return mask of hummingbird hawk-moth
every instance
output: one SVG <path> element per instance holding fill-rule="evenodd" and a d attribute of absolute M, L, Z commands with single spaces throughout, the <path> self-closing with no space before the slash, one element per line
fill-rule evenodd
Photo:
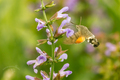
<path fill-rule="evenodd" d="M 76 27 L 78 31 L 71 36 L 65 39 L 64 43 L 67 44 L 76 44 L 74 43 L 78 44 L 76 43 L 81 43 L 85 41 L 85 40 L 91 44 L 92 44 L 93 47 L 98 47 L 99 45 L 99 43 L 95 37 L 88 29 L 88 28 L 82 25 L 76 25 Z"/>

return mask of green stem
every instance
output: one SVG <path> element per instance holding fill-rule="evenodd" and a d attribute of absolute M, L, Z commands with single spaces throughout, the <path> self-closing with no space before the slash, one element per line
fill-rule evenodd
<path fill-rule="evenodd" d="M 54 42 L 51 47 L 52 47 L 52 57 L 53 61 L 51 65 L 51 73 L 50 80 L 53 80 L 53 76 L 54 68 L 54 47 L 55 49 Z"/>
<path fill-rule="evenodd" d="M 41 0 L 43 12 L 43 15 L 45 19 L 46 23 L 48 23 L 48 22 L 45 11 L 44 9 L 45 9 L 44 5 L 43 0 Z M 47 25 L 50 31 L 51 37 L 53 41 L 53 34 L 49 24 Z"/>
<path fill-rule="evenodd" d="M 48 27 L 50 31 L 52 43 L 51 49 L 52 47 L 52 57 L 53 61 L 51 65 L 51 73 L 50 80 L 53 80 L 53 76 L 54 68 L 54 51 L 55 47 L 53 39 L 53 33 L 51 29 L 49 24 L 48 23 L 47 17 L 44 9 L 45 9 L 45 7 L 43 1 L 44 0 L 41 0 L 43 12 L 43 15 L 45 19 L 45 23 L 46 22 Z"/>

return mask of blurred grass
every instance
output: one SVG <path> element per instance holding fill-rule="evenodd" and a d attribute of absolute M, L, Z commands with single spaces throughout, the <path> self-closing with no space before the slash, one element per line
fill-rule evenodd
<path fill-rule="evenodd" d="M 38 8 L 40 4 L 40 0 L 0 0 L 0 79 L 3 80 L 26 80 L 25 77 L 27 75 L 36 76 L 32 69 L 32 66 L 29 66 L 25 63 L 29 60 L 34 59 L 36 58 L 38 54 L 35 49 L 37 45 L 37 41 L 35 40 L 46 38 L 45 28 L 38 32 L 36 29 L 37 24 L 34 20 L 36 17 L 44 19 L 41 12 L 38 13 L 34 12 L 34 9 Z M 102 0 L 94 1 L 96 0 L 91 0 L 93 4 L 91 4 L 86 0 L 79 0 L 74 10 L 68 13 L 72 17 L 72 19 L 75 23 L 79 24 L 79 17 L 82 16 L 82 24 L 90 28 L 91 27 L 95 25 L 101 27 L 103 31 L 104 31 L 108 34 L 116 32 L 120 32 L 120 0 L 111 0 L 113 1 L 106 0 Z M 66 52 L 68 53 L 68 59 L 63 63 L 56 63 L 55 71 L 57 72 L 62 67 L 64 63 L 70 63 L 70 67 L 68 69 L 74 71 L 72 72 L 74 73 L 67 78 L 62 79 L 64 80 L 100 80 L 101 75 L 96 75 L 92 69 L 91 70 L 92 66 L 96 66 L 97 64 L 92 55 L 87 54 L 85 47 L 86 43 L 85 42 L 77 45 L 73 45 L 69 46 L 70 45 L 65 45 L 62 43 L 63 39 L 61 39 L 57 42 L 56 46 L 62 45 L 63 49 L 63 50 L 68 49 L 70 49 Z M 57 3 L 56 7 L 51 8 L 46 11 L 49 19 L 56 11 L 60 10 L 64 5 L 62 4 L 64 1 L 59 2 L 61 3 Z M 50 56 L 50 48 L 51 47 L 46 44 L 44 45 L 38 46 L 43 50 L 45 50 Z M 40 71 L 42 69 L 48 72 L 49 72 L 49 65 L 44 67 L 44 65 L 39 68 Z M 56 25 L 59 26 L 61 22 L 57 21 Z M 40 74 L 37 74 L 37 77 L 41 77 Z M 7 76 L 7 75 L 11 74 L 11 77 Z M 46 0 L 45 2 L 49 1 L 50 0 Z M 93 3 L 96 2 L 98 3 Z"/>

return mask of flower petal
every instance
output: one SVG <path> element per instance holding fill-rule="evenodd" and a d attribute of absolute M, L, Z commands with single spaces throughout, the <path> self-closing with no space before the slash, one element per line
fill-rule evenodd
<path fill-rule="evenodd" d="M 39 22 L 41 21 L 37 18 L 35 18 L 36 23 L 37 22 Z"/>
<path fill-rule="evenodd" d="M 35 21 L 38 22 L 37 28 L 38 32 L 40 30 L 44 27 L 46 27 L 45 24 L 46 23 L 41 20 L 36 18 L 35 17 Z"/>
<path fill-rule="evenodd" d="M 69 22 L 70 24 L 71 17 L 68 16 L 66 20 L 68 24 Z"/>
<path fill-rule="evenodd" d="M 27 65 L 30 65 L 36 62 L 36 60 L 29 60 L 27 63 Z"/>
<path fill-rule="evenodd" d="M 48 41 L 47 40 L 48 45 L 52 45 L 52 42 Z"/>
<path fill-rule="evenodd" d="M 65 33 L 65 29 L 62 29 L 62 27 L 68 22 L 65 20 L 63 20 L 59 28 L 58 29 L 58 33 L 60 34 Z"/>
<path fill-rule="evenodd" d="M 58 58 L 63 60 L 60 61 L 63 62 L 65 58 L 66 60 L 68 56 L 66 53 L 64 53 Z"/>
<path fill-rule="evenodd" d="M 42 71 L 40 72 L 42 77 L 46 77 Z"/>
<path fill-rule="evenodd" d="M 69 63 L 68 63 L 64 64 L 64 65 L 60 71 L 63 71 L 69 67 Z"/>
<path fill-rule="evenodd" d="M 45 54 L 41 51 L 42 50 L 37 47 L 36 48 L 37 52 L 41 54 Z"/>
<path fill-rule="evenodd" d="M 66 32 L 67 30 L 66 29 L 62 29 L 62 28 L 65 24 L 70 22 L 71 18 L 72 17 L 67 17 L 67 19 L 63 20 L 59 28 L 58 29 L 58 33 L 61 34 Z M 69 29 L 69 28 L 68 27 L 68 29 Z M 73 31 L 72 30 L 72 32 L 73 32 Z"/>
<path fill-rule="evenodd" d="M 46 23 L 41 20 L 37 18 L 35 18 L 35 21 L 41 24 L 45 24 Z"/>
<path fill-rule="evenodd" d="M 51 37 L 50 30 L 48 29 L 46 29 L 47 36 L 48 38 Z"/>
<path fill-rule="evenodd" d="M 41 75 L 43 78 L 43 80 L 50 80 L 50 78 L 48 78 L 46 74 L 43 73 L 43 71 L 40 71 Z"/>
<path fill-rule="evenodd" d="M 72 71 L 65 71 L 66 78 L 67 76 L 68 78 L 68 75 L 72 74 Z"/>
<path fill-rule="evenodd" d="M 57 39 L 53 42 L 55 43 L 59 40 Z"/>
<path fill-rule="evenodd" d="M 39 65 L 42 63 L 43 63 L 47 60 L 46 56 L 40 55 L 42 56 L 38 56 L 37 61 Z"/>
<path fill-rule="evenodd" d="M 68 7 L 64 7 L 59 11 L 58 12 L 58 13 L 62 13 L 68 11 L 70 9 Z"/>
<path fill-rule="evenodd" d="M 38 73 L 38 70 L 36 69 L 33 70 L 35 71 L 33 72 Z"/>
<path fill-rule="evenodd" d="M 65 18 L 68 17 L 68 14 L 65 14 L 57 13 L 57 19 L 61 18 Z"/>
<path fill-rule="evenodd" d="M 33 69 L 34 69 L 40 64 L 37 64 L 37 62 L 33 65 Z"/>
<path fill-rule="evenodd" d="M 66 30 L 65 28 L 66 34 L 66 36 L 69 37 L 73 35 L 74 33 L 74 31 L 72 29 L 68 28 Z"/>
<path fill-rule="evenodd" d="M 47 31 L 45 32 L 50 33 L 50 30 L 48 29 L 45 30 Z"/>
<path fill-rule="evenodd" d="M 26 74 L 26 79 L 29 80 L 35 80 L 34 77 L 27 75 Z"/>
<path fill-rule="evenodd" d="M 61 29 L 66 23 L 70 23 L 71 17 L 67 17 L 65 20 L 63 20 L 59 28 Z"/>
<path fill-rule="evenodd" d="M 62 28 L 67 22 L 67 20 L 63 20 L 59 28 L 57 29 L 62 29 Z"/>
<path fill-rule="evenodd" d="M 43 25 L 45 24 L 42 24 L 38 23 L 37 28 L 38 31 L 42 29 L 43 27 L 47 27 Z"/>
<path fill-rule="evenodd" d="M 54 52 L 56 53 L 58 49 L 58 47 L 56 47 Z"/>
<path fill-rule="evenodd" d="M 68 17 L 68 14 L 61 14 L 64 12 L 68 11 L 69 8 L 67 7 L 63 7 L 63 8 L 54 14 L 51 18 L 51 20 L 57 19 L 64 18 Z"/>

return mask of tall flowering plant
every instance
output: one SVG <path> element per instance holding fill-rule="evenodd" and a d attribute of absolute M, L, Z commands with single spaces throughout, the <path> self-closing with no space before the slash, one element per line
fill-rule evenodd
<path fill-rule="evenodd" d="M 41 4 L 40 8 L 35 11 L 39 11 L 42 10 L 43 12 L 44 20 L 36 18 L 35 17 L 35 21 L 39 24 L 37 25 L 37 29 L 39 32 L 42 28 L 46 28 L 47 38 L 48 39 L 42 39 L 38 40 L 39 45 L 42 44 L 46 43 L 47 42 L 49 46 L 50 44 L 52 48 L 51 52 L 52 56 L 49 56 L 46 52 L 41 50 L 40 48 L 36 47 L 36 51 L 40 54 L 35 60 L 30 60 L 26 63 L 29 65 L 34 64 L 33 67 L 34 72 L 37 73 L 38 73 L 38 70 L 35 68 L 45 63 L 51 63 L 50 71 L 50 75 L 48 75 L 45 71 L 41 70 L 40 73 L 43 78 L 44 79 L 40 79 L 36 77 L 34 77 L 27 75 L 26 78 L 28 80 L 61 80 L 59 79 L 65 76 L 68 77 L 68 75 L 72 74 L 72 71 L 67 70 L 66 72 L 65 69 L 67 69 L 69 67 L 69 63 L 64 64 L 62 68 L 57 72 L 59 73 L 55 73 L 54 70 L 54 63 L 57 62 L 63 62 L 65 58 L 66 60 L 68 56 L 65 52 L 68 50 L 62 50 L 62 47 L 60 46 L 55 48 L 55 44 L 62 35 L 63 37 L 63 34 L 66 34 L 67 37 L 73 36 L 74 32 L 72 29 L 68 28 L 62 28 L 68 23 L 70 23 L 71 17 L 68 16 L 68 14 L 63 14 L 63 12 L 65 12 L 69 10 L 69 8 L 67 7 L 63 7 L 61 10 L 57 11 L 48 21 L 45 11 L 45 9 L 51 7 L 55 5 L 53 1 L 49 3 L 46 5 L 44 5 L 43 0 L 41 0 Z M 53 33 L 54 31 L 52 24 L 57 20 L 62 18 L 64 18 L 64 19 L 61 24 L 57 29 L 55 32 L 56 33 Z"/>

